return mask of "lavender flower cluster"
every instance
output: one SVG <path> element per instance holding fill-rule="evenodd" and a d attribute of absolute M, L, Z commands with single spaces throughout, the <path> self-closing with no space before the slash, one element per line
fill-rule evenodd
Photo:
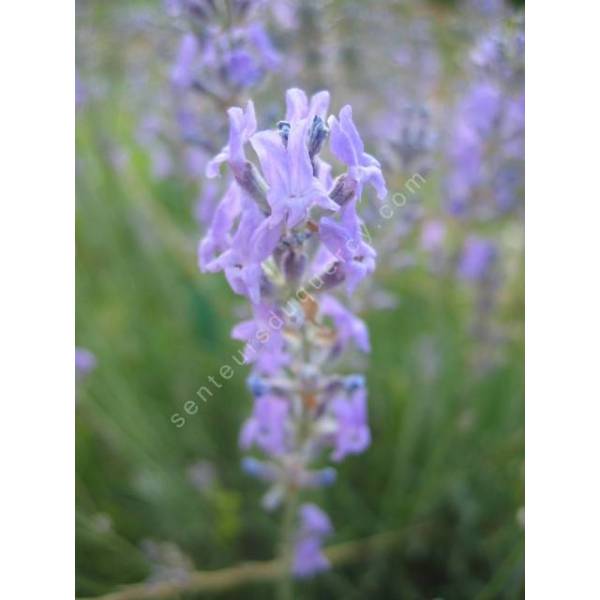
<path fill-rule="evenodd" d="M 517 24 L 510 29 L 507 25 L 493 29 L 476 42 L 471 54 L 473 82 L 467 89 L 459 103 L 449 146 L 450 171 L 447 188 L 447 209 L 453 217 L 488 220 L 504 213 L 520 208 L 518 200 L 522 195 L 523 182 L 524 138 L 524 95 L 523 91 L 524 47 L 522 25 Z"/>
<path fill-rule="evenodd" d="M 281 58 L 271 41 L 264 24 L 256 17 L 260 3 L 255 1 L 220 2 L 213 0 L 170 0 L 167 4 L 168 12 L 185 28 L 171 72 L 171 81 L 175 100 L 178 105 L 178 119 L 180 127 L 186 141 L 206 150 L 211 148 L 213 136 L 219 134 L 214 129 L 214 123 L 221 121 L 213 115 L 213 125 L 208 118 L 199 123 L 196 102 L 197 96 L 217 107 L 220 111 L 231 104 L 235 104 L 243 91 L 259 84 L 269 72 L 277 70 L 281 62 Z"/>
<path fill-rule="evenodd" d="M 467 88 L 459 103 L 449 141 L 449 173 L 446 184 L 446 208 L 449 217 L 466 227 L 456 269 L 458 277 L 472 286 L 475 293 L 472 330 L 473 336 L 479 343 L 475 363 L 484 370 L 495 361 L 487 354 L 493 354 L 501 337 L 494 326 L 493 319 L 501 283 L 501 250 L 496 240 L 473 231 L 473 225 L 499 219 L 509 214 L 519 217 L 522 213 L 522 202 L 524 187 L 524 127 L 525 109 L 523 87 L 524 65 L 524 33 L 522 20 L 516 19 L 497 24 L 478 39 L 471 50 L 470 59 L 472 83 Z"/>
<path fill-rule="evenodd" d="M 352 345 L 364 353 L 370 350 L 367 326 L 333 294 L 338 288 L 350 295 L 375 268 L 376 251 L 363 240 L 357 207 L 365 185 L 372 185 L 380 199 L 388 194 L 379 162 L 367 153 L 353 120 L 351 106 L 344 106 L 337 117 L 328 115 L 330 94 L 323 90 L 309 99 L 301 89 L 288 89 L 286 96 L 286 115 L 274 128 L 258 131 L 253 103 L 228 109 L 230 129 L 228 143 L 206 166 L 207 177 L 216 178 L 223 163 L 228 165 L 229 179 L 227 190 L 215 211 L 212 222 L 199 247 L 199 266 L 203 272 L 223 271 L 233 291 L 249 300 L 253 317 L 234 326 L 232 337 L 245 342 L 244 360 L 253 366 L 247 383 L 255 399 L 252 413 L 241 429 L 240 444 L 244 450 L 260 449 L 264 458 L 248 457 L 242 462 L 245 470 L 270 485 L 263 502 L 269 510 L 285 504 L 296 526 L 292 539 L 294 551 L 288 562 L 296 576 L 307 576 L 328 567 L 320 545 L 333 529 L 327 516 L 314 504 L 295 504 L 299 491 L 332 484 L 337 472 L 331 467 L 316 467 L 328 453 L 335 463 L 368 447 L 371 437 L 367 416 L 367 395 L 364 376 L 332 374 L 329 369 Z M 332 166 L 320 155 L 327 142 L 334 157 L 346 168 L 334 179 Z M 250 147 L 256 155 L 259 166 L 247 157 Z"/>
<path fill-rule="evenodd" d="M 251 18 L 258 2 L 238 1 L 222 5 L 217 2 L 205 0 L 178 0 L 169 2 L 170 12 L 176 16 L 185 16 L 190 30 L 182 36 L 176 61 L 172 70 L 172 83 L 184 90 L 194 87 L 199 91 L 212 94 L 224 99 L 230 98 L 234 92 L 257 84 L 268 72 L 277 68 L 282 60 L 274 47 L 262 23 Z"/>

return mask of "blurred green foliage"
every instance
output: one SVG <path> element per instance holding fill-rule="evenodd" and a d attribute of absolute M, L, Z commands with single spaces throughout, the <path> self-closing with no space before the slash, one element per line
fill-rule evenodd
<path fill-rule="evenodd" d="M 115 81 L 104 100 L 84 107 L 77 116 L 77 199 L 76 232 L 77 343 L 95 352 L 99 366 L 77 386 L 77 595 L 96 596 L 151 576 L 153 564 L 142 550 L 145 540 L 174 542 L 199 570 L 224 567 L 246 560 L 272 558 L 277 538 L 278 520 L 258 507 L 264 486 L 241 473 L 237 434 L 251 406 L 241 370 L 178 429 L 170 419 L 240 346 L 228 338 L 239 302 L 222 277 L 200 275 L 195 264 L 195 247 L 199 234 L 192 215 L 196 192 L 190 182 L 174 177 L 158 182 L 152 176 L 148 158 L 135 139 L 136 116 L 128 104 L 128 89 L 117 77 L 118 65 L 108 66 Z M 523 285 L 520 271 L 503 292 L 499 318 L 510 332 L 500 365 L 480 375 L 473 368 L 474 340 L 468 335 L 473 302 L 470 291 L 450 276 L 434 277 L 423 264 L 399 273 L 382 268 L 378 279 L 398 300 L 397 308 L 364 314 L 371 331 L 373 351 L 367 372 L 373 445 L 364 455 L 349 458 L 340 466 L 337 484 L 316 496 L 336 525 L 334 542 L 356 539 L 376 532 L 408 528 L 399 549 L 334 571 L 297 586 L 297 598 L 434 598 L 455 599 L 518 598 L 523 590 Z M 190 481 L 188 469 L 200 460 L 212 463 L 216 481 L 203 492 Z M 222 598 L 270 598 L 272 587 L 257 585 L 218 596 Z M 116 168 L 112 151 L 119 146 L 129 157 L 126 165 Z M 95 26 L 101 28 L 104 8 L 97 10 Z"/>

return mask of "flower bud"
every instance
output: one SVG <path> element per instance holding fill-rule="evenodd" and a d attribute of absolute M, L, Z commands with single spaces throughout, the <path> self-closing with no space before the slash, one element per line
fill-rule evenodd
<path fill-rule="evenodd" d="M 265 380 L 257 375 L 252 374 L 247 378 L 246 383 L 248 388 L 254 396 L 258 398 L 269 391 L 269 386 Z"/>
<path fill-rule="evenodd" d="M 299 479 L 299 483 L 301 487 L 310 488 L 314 488 L 330 486 L 336 481 L 337 473 L 335 469 L 331 467 L 327 467 L 317 471 L 304 471 Z"/>
<path fill-rule="evenodd" d="M 270 464 L 251 457 L 246 457 L 242 459 L 241 467 L 244 472 L 251 476 L 264 481 L 273 481 L 277 476 L 277 471 L 274 466 Z"/>
<path fill-rule="evenodd" d="M 332 267 L 331 267 L 325 272 L 319 276 L 319 278 L 323 285 L 320 289 L 325 290 L 335 287 L 344 282 L 345 278 L 345 273 L 340 262 L 336 261 Z"/>
<path fill-rule="evenodd" d="M 307 262 L 307 258 L 305 253 L 296 251 L 290 247 L 284 254 L 282 262 L 282 268 L 287 282 L 294 283 L 298 282 L 302 277 L 306 268 Z"/>
<path fill-rule="evenodd" d="M 311 159 L 319 153 L 329 133 L 329 129 L 321 117 L 315 115 L 309 131 L 309 139 L 308 143 L 309 155 Z"/>
<path fill-rule="evenodd" d="M 366 382 L 364 376 L 359 374 L 353 374 L 345 377 L 344 382 L 344 386 L 347 392 L 353 392 L 359 389 L 362 389 L 366 387 Z"/>
<path fill-rule="evenodd" d="M 353 199 L 356 193 L 357 182 L 346 174 L 339 175 L 334 182 L 332 189 L 329 194 L 330 198 L 339 205 L 343 206 Z"/>
<path fill-rule="evenodd" d="M 266 214 L 270 214 L 270 209 L 266 195 L 268 186 L 255 165 L 249 161 L 245 161 L 242 168 L 232 168 L 235 179 L 242 189 L 246 191 L 258 205 L 261 210 Z"/>
<path fill-rule="evenodd" d="M 277 126 L 278 130 L 284 144 L 287 148 L 287 146 L 289 135 L 291 128 L 291 124 L 287 121 L 278 121 Z"/>

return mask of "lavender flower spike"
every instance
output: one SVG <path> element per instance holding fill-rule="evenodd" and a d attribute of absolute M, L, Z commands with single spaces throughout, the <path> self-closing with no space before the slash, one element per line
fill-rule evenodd
<path fill-rule="evenodd" d="M 365 380 L 361 374 L 335 374 L 336 360 L 353 347 L 368 353 L 370 348 L 367 326 L 334 295 L 342 283 L 351 294 L 375 268 L 375 251 L 361 238 L 361 220 L 356 211 L 364 183 L 373 184 L 380 196 L 386 195 L 385 183 L 378 161 L 364 152 L 364 147 L 352 120 L 350 106 L 341 110 L 340 119 L 330 118 L 331 138 L 326 124 L 330 93 L 322 91 L 309 100 L 303 91 L 292 87 L 286 94 L 286 118 L 268 129 L 257 132 L 253 106 L 229 109 L 230 133 L 228 145 L 210 163 L 206 175 L 215 176 L 221 163 L 227 163 L 235 179 L 214 213 L 210 229 L 200 245 L 199 263 L 205 272 L 223 271 L 233 291 L 249 298 L 252 316 L 234 326 L 231 336 L 244 342 L 243 361 L 253 367 L 247 384 L 255 399 L 251 416 L 244 422 L 239 441 L 243 450 L 261 452 L 262 458 L 246 457 L 242 468 L 269 486 L 262 503 L 269 510 L 284 508 L 282 585 L 289 591 L 289 574 L 305 578 L 330 567 L 320 547 L 333 528 L 328 517 L 313 504 L 304 504 L 296 512 L 297 496 L 305 490 L 334 484 L 336 469 L 322 466 L 322 460 L 340 461 L 365 450 L 371 442 Z M 331 169 L 318 155 L 329 139 L 334 152 L 349 168 L 332 184 Z M 248 141 L 259 158 L 260 170 L 247 161 L 243 148 Z M 249 172 L 253 181 L 264 182 L 265 207 L 246 178 Z M 340 189 L 347 202 L 340 202 Z"/>

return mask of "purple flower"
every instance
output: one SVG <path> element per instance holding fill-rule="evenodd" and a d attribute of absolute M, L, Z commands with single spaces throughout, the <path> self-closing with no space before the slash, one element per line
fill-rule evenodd
<path fill-rule="evenodd" d="M 307 534 L 316 535 L 323 537 L 331 534 L 333 530 L 329 517 L 316 505 L 310 503 L 306 503 L 301 506 L 299 511 L 300 517 L 300 531 Z"/>
<path fill-rule="evenodd" d="M 304 91 L 298 88 L 291 88 L 286 93 L 286 113 L 285 120 L 290 123 L 305 119 L 311 123 L 315 115 L 325 121 L 327 120 L 327 113 L 330 102 L 330 95 L 328 91 L 321 91 L 313 95 L 309 101 Z"/>
<path fill-rule="evenodd" d="M 194 74 L 192 68 L 199 49 L 197 39 L 192 33 L 187 33 L 182 37 L 176 59 L 171 71 L 171 81 L 174 86 L 180 89 L 186 89 L 190 87 L 193 81 Z"/>
<path fill-rule="evenodd" d="M 316 469 L 314 463 L 326 448 L 331 448 L 333 461 L 362 451 L 370 444 L 364 376 L 356 375 L 345 376 L 327 371 L 333 360 L 352 344 L 366 353 L 370 350 L 368 330 L 364 322 L 332 296 L 323 292 L 344 282 L 349 293 L 375 268 L 375 250 L 363 240 L 357 206 L 365 182 L 374 186 L 381 198 L 387 193 L 379 163 L 367 153 L 353 123 L 350 106 L 341 110 L 339 119 L 328 119 L 335 131 L 330 141 L 336 155 L 348 165 L 348 171 L 333 179 L 332 168 L 319 157 L 330 133 L 326 124 L 330 93 L 319 92 L 309 100 L 304 91 L 294 88 L 287 91 L 285 119 L 274 129 L 257 132 L 253 104 L 249 102 L 246 109 L 230 108 L 229 142 L 205 169 L 209 177 L 217 175 L 220 164 L 226 161 L 235 180 L 213 213 L 210 227 L 199 247 L 199 262 L 203 271 L 223 271 L 233 290 L 251 300 L 252 316 L 233 327 L 232 338 L 244 341 L 243 362 L 254 364 L 247 384 L 254 397 L 253 412 L 240 432 L 240 444 L 245 450 L 255 446 L 268 455 L 268 460 L 245 459 L 243 469 L 270 485 L 262 504 L 270 510 L 284 502 L 290 486 L 303 490 L 333 484 L 337 472 L 331 467 Z M 295 576 L 306 577 L 330 566 L 321 549 L 324 538 L 332 532 L 330 520 L 316 505 L 302 505 L 292 567 Z M 260 163 L 260 169 L 245 158 L 245 143 L 251 143 Z M 315 298 L 301 286 L 291 299 L 295 284 L 300 284 L 313 283 Z M 326 339 L 335 340 L 329 348 Z"/>
<path fill-rule="evenodd" d="M 226 66 L 227 75 L 232 84 L 239 87 L 249 87 L 257 84 L 262 78 L 264 74 L 263 70 L 252 55 L 244 49 L 235 49 L 228 54 Z"/>
<path fill-rule="evenodd" d="M 473 87 L 462 102 L 461 112 L 468 121 L 470 126 L 481 136 L 489 135 L 500 116 L 502 104 L 502 94 L 500 89 L 491 83 L 484 82 Z"/>
<path fill-rule="evenodd" d="M 266 395 L 255 399 L 253 412 L 242 428 L 240 436 L 240 444 L 243 449 L 248 449 L 255 444 L 264 451 L 272 455 L 279 455 L 284 453 L 286 449 L 286 427 L 289 410 L 288 401 L 274 396 Z"/>
<path fill-rule="evenodd" d="M 502 125 L 502 136 L 504 140 L 503 151 L 507 157 L 516 159 L 522 162 L 524 153 L 525 104 L 525 99 L 523 94 L 515 98 L 511 98 L 507 100 L 503 124 Z"/>
<path fill-rule="evenodd" d="M 297 541 L 294 549 L 293 572 L 297 578 L 306 578 L 329 569 L 330 565 L 329 561 L 322 552 L 322 543 L 320 537 L 304 537 Z"/>
<path fill-rule="evenodd" d="M 75 347 L 75 363 L 76 375 L 80 376 L 84 376 L 90 373 L 95 368 L 97 363 L 96 358 L 92 352 L 82 347 Z"/>
<path fill-rule="evenodd" d="M 219 168 L 222 163 L 227 161 L 234 172 L 238 172 L 243 171 L 246 161 L 244 146 L 256 130 L 257 125 L 255 111 L 253 102 L 249 99 L 245 111 L 238 107 L 231 107 L 228 112 L 230 127 L 228 144 L 206 165 L 206 176 L 210 178 L 216 177 L 219 173 Z"/>
<path fill-rule="evenodd" d="M 360 198 L 364 184 L 371 184 L 375 189 L 380 200 L 388 194 L 380 163 L 372 156 L 364 151 L 364 145 L 352 119 L 352 108 L 346 104 L 339 113 L 339 121 L 333 115 L 329 118 L 328 123 L 330 130 L 330 142 L 333 155 L 349 167 L 348 173 L 357 183 L 356 197 Z"/>
<path fill-rule="evenodd" d="M 337 423 L 337 430 L 334 436 L 334 452 L 332 456 L 333 460 L 339 461 L 349 454 L 361 453 L 369 446 L 371 438 L 367 420 L 366 389 L 358 388 L 348 397 L 341 395 L 336 397 L 332 400 L 330 409 Z"/>
<path fill-rule="evenodd" d="M 231 243 L 231 247 L 215 259 L 203 266 L 205 271 L 212 272 L 223 270 L 228 281 L 234 292 L 247 296 L 255 305 L 260 302 L 261 295 L 260 291 L 263 274 L 261 263 L 271 253 L 274 248 L 256 248 L 251 241 L 252 237 L 256 230 L 264 220 L 264 216 L 253 203 L 248 203 L 247 207 L 241 217 L 240 223 Z M 201 259 L 205 258 L 201 253 Z"/>
<path fill-rule="evenodd" d="M 275 71 L 274 70 L 278 69 L 282 61 L 281 56 L 275 48 L 262 24 L 258 23 L 254 23 L 247 28 L 247 37 L 249 41 L 254 47 L 259 55 L 259 59 L 266 69 Z"/>
<path fill-rule="evenodd" d="M 258 479 L 269 482 L 275 481 L 279 475 L 279 470 L 272 463 L 261 461 L 252 457 L 245 457 L 242 461 L 242 468 L 244 472 Z"/>
<path fill-rule="evenodd" d="M 448 209 L 451 214 L 458 217 L 465 216 L 471 207 L 475 189 L 483 183 L 485 171 L 484 165 L 487 140 L 498 123 L 501 113 L 501 106 L 502 96 L 499 89 L 492 84 L 484 82 L 476 85 L 468 91 L 459 108 L 459 115 L 452 136 L 450 150 L 450 157 L 452 169 L 448 183 Z"/>
<path fill-rule="evenodd" d="M 424 225 L 421 234 L 421 247 L 427 252 L 435 252 L 442 248 L 446 235 L 446 227 L 443 221 L 437 220 L 429 220 Z"/>
<path fill-rule="evenodd" d="M 270 229 L 277 228 L 284 223 L 290 228 L 294 227 L 306 218 L 310 209 L 315 205 L 334 212 L 339 208 L 329 197 L 321 182 L 313 174 L 313 168 L 310 158 L 307 143 L 307 121 L 300 120 L 291 123 L 287 145 L 284 145 L 280 135 L 275 131 L 262 131 L 254 135 L 250 141 L 258 157 L 269 188 L 267 197 L 272 213 L 266 226 Z"/>
<path fill-rule="evenodd" d="M 315 471 L 308 471 L 306 470 L 302 472 L 297 483 L 302 487 L 313 488 L 323 487 L 331 485 L 334 483 L 337 477 L 337 473 L 334 468 L 328 467 L 323 469 Z"/>
<path fill-rule="evenodd" d="M 353 210 L 346 210 L 339 221 L 326 217 L 321 219 L 319 229 L 320 239 L 332 255 L 340 262 L 348 293 L 352 294 L 360 282 L 374 271 L 376 252 L 370 245 L 363 241 L 360 229 L 360 222 Z"/>
<path fill-rule="evenodd" d="M 322 552 L 322 540 L 333 532 L 329 517 L 314 504 L 305 504 L 300 507 L 300 524 L 294 549 L 293 572 L 296 577 L 303 578 L 311 576 L 317 573 L 328 569 L 331 564 Z"/>
<path fill-rule="evenodd" d="M 469 123 L 459 122 L 453 133 L 450 157 L 452 169 L 448 182 L 448 209 L 451 214 L 458 217 L 465 215 L 470 206 L 473 191 L 480 183 L 482 179 L 484 155 L 485 149 L 479 136 L 474 128 L 470 127 Z"/>
<path fill-rule="evenodd" d="M 266 304 L 253 305 L 253 318 L 239 323 L 234 327 L 231 333 L 233 338 L 246 342 L 244 353 L 245 362 L 253 363 L 257 372 L 267 375 L 272 375 L 289 363 L 289 356 L 286 350 L 285 340 L 282 331 L 284 320 L 278 310 Z"/>
<path fill-rule="evenodd" d="M 198 261 L 200 268 L 203 272 L 210 271 L 209 266 L 219 254 L 224 252 L 231 247 L 231 231 L 236 219 L 241 211 L 242 201 L 242 191 L 236 183 L 232 181 L 225 195 L 215 210 L 211 223 L 204 238 L 200 243 L 198 249 Z"/>
<path fill-rule="evenodd" d="M 198 196 L 194 206 L 194 217 L 199 225 L 209 226 L 213 219 L 217 208 L 220 202 L 221 186 L 213 180 L 205 181 Z"/>
<path fill-rule="evenodd" d="M 345 349 L 352 340 L 358 348 L 364 352 L 370 352 L 370 344 L 368 330 L 364 322 L 341 304 L 337 299 L 330 295 L 324 295 L 321 299 L 319 307 L 321 314 L 331 318 L 335 326 L 337 341 L 341 351 Z"/>
<path fill-rule="evenodd" d="M 449 213 L 457 218 L 473 217 L 481 219 L 488 219 L 515 207 L 522 187 L 523 173 L 517 165 L 522 162 L 524 149 L 524 100 L 521 91 L 515 94 L 506 88 L 507 78 L 501 76 L 491 77 L 492 73 L 487 71 L 486 78 L 480 79 L 469 88 L 459 104 L 449 143 L 450 170 L 446 186 L 446 203 Z M 501 41 L 495 37 L 489 39 L 484 49 L 487 54 Z M 515 75 L 508 62 L 504 65 Z"/>
<path fill-rule="evenodd" d="M 470 236 L 465 241 L 458 265 L 458 273 L 461 278 L 470 281 L 475 281 L 484 279 L 489 273 L 497 258 L 497 250 L 495 245 L 489 240 Z"/>

